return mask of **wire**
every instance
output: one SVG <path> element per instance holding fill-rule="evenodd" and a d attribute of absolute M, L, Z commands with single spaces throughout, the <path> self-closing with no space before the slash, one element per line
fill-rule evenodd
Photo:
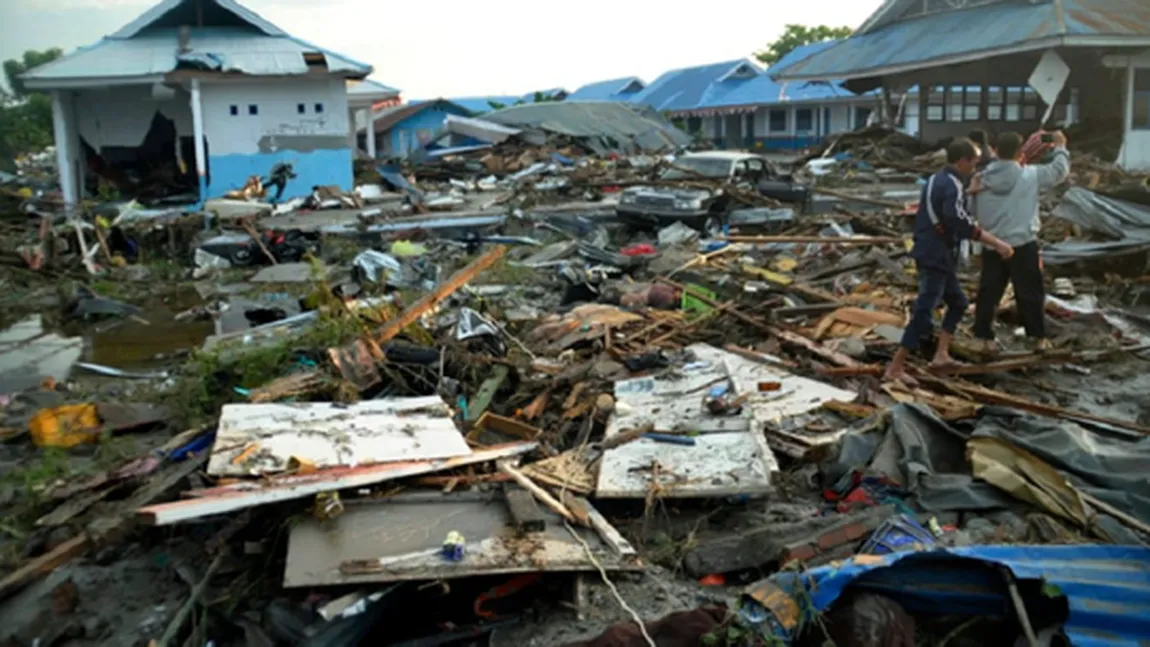
<path fill-rule="evenodd" d="M 564 517 L 563 523 L 568 532 L 579 542 L 585 554 L 591 563 L 596 567 L 602 580 L 608 587 L 613 596 L 619 604 L 631 617 L 636 624 L 649 647 L 658 647 L 648 632 L 643 620 L 622 596 L 615 585 L 610 579 L 604 567 L 594 555 L 588 542 L 580 536 Z M 559 500 L 563 501 L 572 475 L 568 472 L 561 485 Z M 581 457 L 589 443 L 589 435 L 583 439 L 582 444 L 576 449 L 573 455 L 577 457 Z M 594 415 L 594 412 L 587 415 Z"/>

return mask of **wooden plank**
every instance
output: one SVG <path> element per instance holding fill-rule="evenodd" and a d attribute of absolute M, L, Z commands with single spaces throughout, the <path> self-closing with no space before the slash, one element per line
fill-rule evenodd
<path fill-rule="evenodd" d="M 637 551 L 607 519 L 600 513 L 583 497 L 571 495 L 565 499 L 573 510 L 579 510 L 577 515 L 588 520 L 590 527 L 596 531 L 599 535 L 615 552 L 619 557 L 631 557 L 637 555 Z"/>
<path fill-rule="evenodd" d="M 531 493 L 524 489 L 507 487 L 504 491 L 505 500 L 512 518 L 513 525 L 522 533 L 542 532 L 546 526 L 546 520 Z"/>
<path fill-rule="evenodd" d="M 408 326 L 418 321 L 420 317 L 436 305 L 457 291 L 504 256 L 507 250 L 505 246 L 497 245 L 460 270 L 430 293 L 404 310 L 401 314 L 384 325 L 373 337 L 375 344 L 383 344 L 397 336 Z"/>
<path fill-rule="evenodd" d="M 492 367 L 490 376 L 482 382 L 478 391 L 469 401 L 466 421 L 475 423 L 485 412 L 493 399 L 508 377 L 510 372 L 508 366 L 501 364 L 497 364 Z"/>
<path fill-rule="evenodd" d="M 218 487 L 192 491 L 184 494 L 193 498 L 144 507 L 137 511 L 144 522 L 154 525 L 167 525 L 284 501 L 306 498 L 322 492 L 360 487 L 397 479 L 434 473 L 525 454 L 539 447 L 536 442 L 522 442 L 487 448 L 454 458 L 352 467 L 331 468 L 306 474 L 280 476 L 257 482 L 242 482 Z"/>
<path fill-rule="evenodd" d="M 502 471 L 507 474 L 554 512 L 571 522 L 575 522 L 576 518 L 563 504 L 521 472 L 506 462 L 501 462 L 499 466 Z"/>
<path fill-rule="evenodd" d="M 776 235 L 778 236 L 730 236 L 718 239 L 734 243 L 751 243 L 814 244 L 843 245 L 843 246 L 860 245 L 901 244 L 905 241 L 900 237 L 857 236 L 851 237 L 796 236 Z"/>
<path fill-rule="evenodd" d="M 475 426 L 479 428 L 495 431 L 522 440 L 534 440 L 541 434 L 542 430 L 524 422 L 486 411 L 479 418 Z"/>

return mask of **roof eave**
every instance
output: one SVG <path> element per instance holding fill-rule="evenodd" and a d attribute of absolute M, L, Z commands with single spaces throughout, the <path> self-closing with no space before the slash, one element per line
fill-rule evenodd
<path fill-rule="evenodd" d="M 1135 47 L 1150 46 L 1150 35 L 1127 36 L 1123 35 L 1070 35 L 1066 36 L 1052 36 L 1014 44 L 1006 47 L 969 52 L 911 63 L 867 69 L 850 72 L 837 72 L 830 74 L 788 74 L 785 70 L 770 77 L 777 81 L 847 81 L 899 75 L 921 70 L 973 62 L 988 58 L 1036 51 L 1054 47 L 1107 47 L 1122 46 Z M 798 67 L 820 54 L 816 54 L 811 58 L 788 67 Z"/>
<path fill-rule="evenodd" d="M 58 78 L 24 78 L 24 84 L 27 89 L 34 90 L 64 90 L 148 84 L 165 82 L 165 75 L 158 74 L 156 75 L 126 76 L 101 76 Z"/>

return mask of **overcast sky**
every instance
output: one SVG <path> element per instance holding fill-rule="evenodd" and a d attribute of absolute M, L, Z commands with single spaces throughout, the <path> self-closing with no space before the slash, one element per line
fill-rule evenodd
<path fill-rule="evenodd" d="M 520 94 L 556 86 L 573 90 L 586 82 L 635 75 L 649 82 L 666 70 L 748 56 L 778 35 L 786 23 L 858 26 L 880 4 L 880 0 L 726 0 L 712 4 L 657 2 L 653 0 L 578 0 L 574 2 L 541 2 L 530 0 L 441 0 L 434 2 L 375 0 L 240 0 L 243 4 L 293 35 L 375 66 L 373 78 L 402 90 L 405 99 L 477 95 Z M 67 51 L 93 42 L 130 21 L 155 2 L 148 0 L 0 0 L 0 60 L 19 56 L 25 49 L 57 46 Z"/>

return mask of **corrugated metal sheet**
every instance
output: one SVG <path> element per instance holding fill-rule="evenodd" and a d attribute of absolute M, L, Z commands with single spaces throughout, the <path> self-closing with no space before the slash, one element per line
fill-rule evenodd
<path fill-rule="evenodd" d="M 505 107 L 513 105 L 519 101 L 519 97 L 507 95 L 494 95 L 490 96 L 453 97 L 446 100 L 463 107 L 473 114 L 480 114 L 490 112 L 494 110 L 490 103 L 495 103 L 500 104 Z M 428 100 L 420 100 L 411 102 L 414 103 L 424 102 Z"/>
<path fill-rule="evenodd" d="M 1066 26 L 1066 34 L 1070 36 L 1081 35 L 1085 36 L 1104 35 L 1139 36 L 1145 37 L 1150 36 L 1150 3 L 1145 0 L 1062 0 Z"/>
<path fill-rule="evenodd" d="M 768 105 L 787 102 L 817 101 L 855 95 L 834 82 L 779 82 L 765 74 L 752 79 L 740 81 L 730 81 L 714 84 L 707 92 L 696 108 L 698 110 L 711 110 L 729 107 L 757 105 Z M 799 47 L 780 59 L 774 66 L 788 66 L 834 46 L 841 41 L 827 41 Z"/>
<path fill-rule="evenodd" d="M 687 111 L 697 107 L 713 84 L 740 65 L 750 65 L 748 61 L 740 59 L 712 64 L 674 70 L 665 73 L 649 84 L 640 92 L 632 97 L 631 102 L 646 104 L 658 111 Z"/>
<path fill-rule="evenodd" d="M 1041 579 L 1069 600 L 1069 616 L 1063 628 L 1074 647 L 1143 646 L 1150 644 L 1150 551 L 1147 547 L 1097 545 L 1075 546 L 997 546 L 964 547 L 919 553 L 900 553 L 884 556 L 858 556 L 847 561 L 794 574 L 779 574 L 773 579 L 792 591 L 802 581 L 809 591 L 814 608 L 825 611 L 851 584 L 893 597 L 912 610 L 916 605 L 920 610 L 950 612 L 958 608 L 989 611 L 1003 608 L 1001 580 L 986 569 L 972 568 L 959 557 L 1004 565 L 1019 579 Z"/>
<path fill-rule="evenodd" d="M 587 84 L 577 89 L 568 96 L 566 100 L 593 101 L 597 100 L 620 101 L 629 100 L 641 91 L 625 92 L 632 84 L 644 85 L 642 80 L 637 77 L 625 77 L 595 82 Z"/>
<path fill-rule="evenodd" d="M 141 31 L 169 12 L 177 8 L 189 0 L 163 0 L 146 11 L 134 20 L 109 36 L 114 39 L 128 39 L 138 36 Z M 288 35 L 276 26 L 249 9 L 232 0 L 205 0 L 231 12 L 268 36 L 286 36 Z"/>
<path fill-rule="evenodd" d="M 271 37 L 259 34 L 240 28 L 207 27 L 192 30 L 189 45 L 192 51 L 187 55 L 196 59 L 218 61 L 223 71 L 234 71 L 257 76 L 295 75 L 307 73 L 309 68 L 303 57 L 304 53 L 319 52 L 325 55 L 329 72 L 371 73 L 370 67 L 288 36 Z M 165 74 L 177 68 L 178 30 L 163 28 L 130 39 L 106 38 L 91 46 L 79 49 L 56 61 L 32 70 L 23 78 L 31 80 L 72 79 L 147 76 Z"/>
<path fill-rule="evenodd" d="M 371 79 L 365 79 L 361 80 L 348 80 L 346 83 L 349 96 L 368 96 L 372 97 L 392 95 L 398 95 L 400 90 Z"/>
<path fill-rule="evenodd" d="M 937 14 L 893 24 L 864 35 L 847 39 L 833 47 L 790 65 L 773 67 L 769 72 L 775 79 L 800 78 L 835 79 L 859 78 L 890 68 L 919 65 L 951 57 L 1001 49 L 1058 35 L 1058 30 L 1051 6 L 1009 3 Z"/>

